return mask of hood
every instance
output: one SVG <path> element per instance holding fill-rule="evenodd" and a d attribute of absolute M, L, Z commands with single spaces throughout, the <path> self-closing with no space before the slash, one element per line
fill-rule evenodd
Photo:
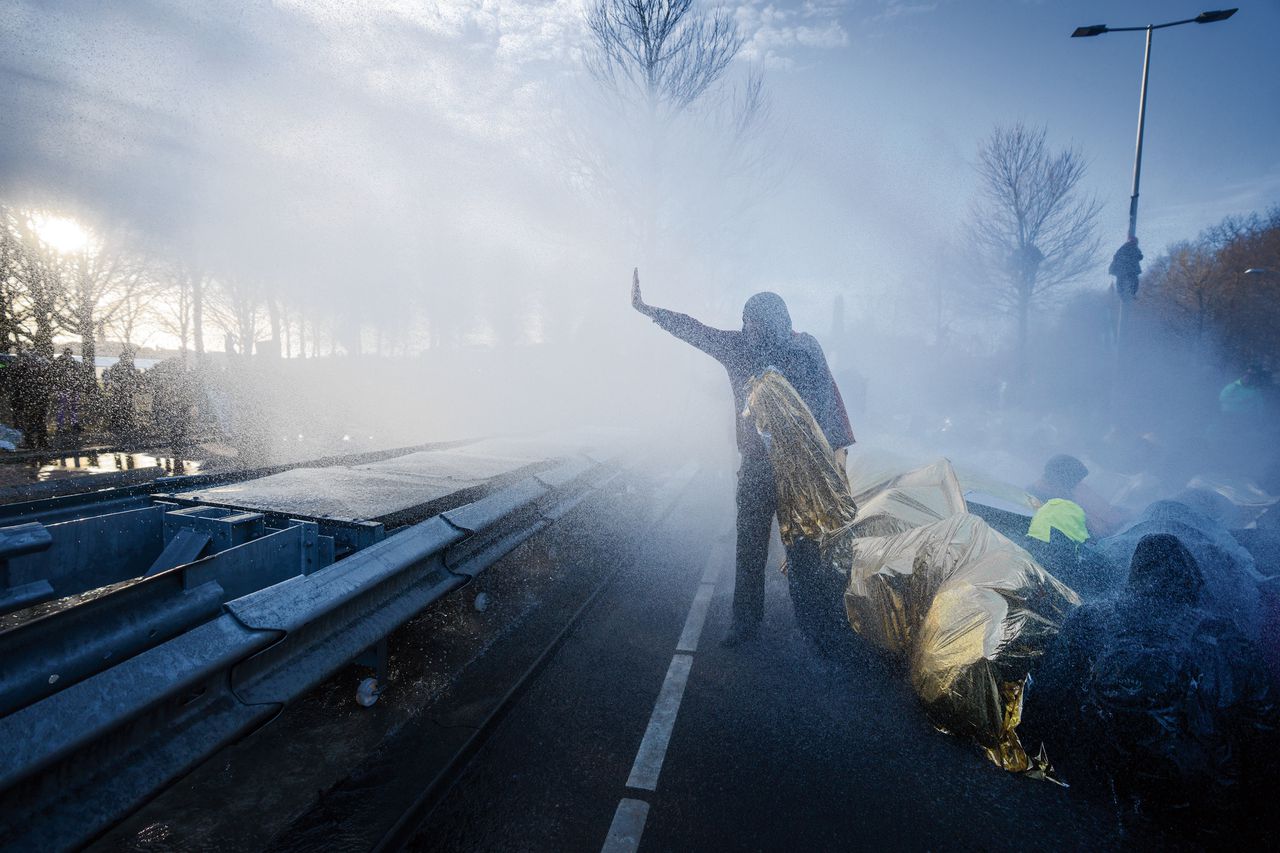
<path fill-rule="evenodd" d="M 1144 536 L 1138 543 L 1130 565 L 1127 593 L 1136 598 L 1176 605 L 1193 605 L 1198 602 L 1204 581 L 1199 565 L 1177 537 L 1163 533 Z"/>
<path fill-rule="evenodd" d="M 762 292 L 751 296 L 744 305 L 743 314 L 744 330 L 750 323 L 758 327 L 766 341 L 780 343 L 792 334 L 792 320 L 784 300 L 778 294 L 770 292 Z"/>

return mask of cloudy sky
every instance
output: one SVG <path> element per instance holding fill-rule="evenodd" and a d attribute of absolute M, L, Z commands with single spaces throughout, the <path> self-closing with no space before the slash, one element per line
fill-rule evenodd
<path fill-rule="evenodd" d="M 426 301 L 459 300 L 463 281 L 479 289 L 465 299 L 506 298 L 482 283 L 518 275 L 547 300 L 588 292 L 592 279 L 616 267 L 623 284 L 636 257 L 626 231 L 581 193 L 570 139 L 596 121 L 582 68 L 583 0 L 179 2 L 8 2 L 0 10 L 0 196 L 16 203 L 65 206 L 101 226 L 122 221 L 175 251 L 227 268 L 348 294 L 354 306 L 368 293 L 350 288 L 352 279 L 426 292 Z M 1013 2 L 1009 0 L 806 0 L 798 3 L 749 0 L 730 7 L 748 42 L 732 75 L 763 67 L 772 105 L 767 147 L 776 179 L 766 200 L 734 215 L 736 241 L 713 243 L 715 257 L 688 261 L 709 281 L 655 282 L 659 296 L 727 311 L 742 294 L 766 286 L 797 290 L 801 316 L 837 290 L 866 295 L 918 275 L 920 256 L 954 235 L 974 189 L 971 165 L 978 142 L 1000 121 L 1045 124 L 1054 143 L 1079 145 L 1090 161 L 1088 188 L 1105 203 L 1101 224 L 1105 245 L 1119 244 L 1125 230 L 1142 49 L 1139 32 L 1070 40 L 1078 24 L 1136 25 L 1193 16 L 1203 9 L 1190 2 Z M 1154 45 L 1139 230 L 1148 251 L 1189 236 L 1224 216 L 1280 204 L 1280 3 L 1246 1 L 1230 22 L 1157 32 Z"/>

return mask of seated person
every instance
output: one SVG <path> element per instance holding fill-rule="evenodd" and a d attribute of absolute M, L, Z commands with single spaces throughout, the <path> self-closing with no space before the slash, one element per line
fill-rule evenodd
<path fill-rule="evenodd" d="M 1036 561 L 1056 578 L 1070 587 L 1085 599 L 1095 598 L 1114 590 L 1120 581 L 1118 574 L 1110 560 L 1096 548 L 1090 534 L 1084 510 L 1074 502 L 1059 498 L 1054 498 L 1045 502 L 1033 517 L 1025 537 L 1020 544 Z"/>
<path fill-rule="evenodd" d="M 1205 580 L 1197 562 L 1175 535 L 1155 534 L 1143 537 L 1135 550 L 1124 590 L 1112 600 L 1082 605 L 1068 616 L 1037 669 L 1027 696 L 1026 735 L 1046 741 L 1050 757 L 1070 782 L 1186 814 L 1220 816 L 1243 807 L 1248 792 L 1267 790 L 1275 779 L 1274 748 L 1276 725 L 1280 720 L 1273 690 L 1257 649 L 1230 621 L 1213 617 L 1200 606 Z"/>
<path fill-rule="evenodd" d="M 1229 620 L 1251 641 L 1258 641 L 1260 624 L 1259 584 L 1263 579 L 1257 570 L 1253 557 L 1224 526 L 1180 501 L 1162 500 L 1149 505 L 1138 518 L 1121 532 L 1098 542 L 1098 549 L 1116 566 L 1130 565 L 1140 541 L 1154 534 L 1171 534 L 1192 556 L 1198 566 L 1203 588 L 1199 598 L 1200 608 L 1216 617 Z"/>
<path fill-rule="evenodd" d="M 1124 523 L 1123 513 L 1113 507 L 1098 494 L 1083 484 L 1083 480 L 1089 475 L 1089 469 L 1077 458 L 1063 453 L 1048 459 L 1041 478 L 1026 489 L 1043 503 L 1056 498 L 1074 502 L 1084 510 L 1089 528 L 1095 537 L 1102 538 L 1118 531 Z"/>

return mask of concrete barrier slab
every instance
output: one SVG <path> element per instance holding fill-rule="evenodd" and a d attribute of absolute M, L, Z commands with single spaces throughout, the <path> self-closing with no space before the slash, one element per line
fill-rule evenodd
<path fill-rule="evenodd" d="M 482 489 L 497 480 L 508 482 L 552 464 L 546 455 L 517 457 L 451 450 L 425 451 L 357 466 L 295 469 L 252 480 L 184 492 L 177 496 L 186 500 L 301 517 L 343 520 L 379 520 L 406 513 L 466 490 Z M 463 500 L 475 500 L 474 491 Z"/>
<path fill-rule="evenodd" d="M 321 469 L 295 469 L 255 480 L 180 493 L 182 499 L 306 517 L 350 520 L 379 518 L 441 498 L 459 489 L 458 482 L 441 480 L 433 482 L 424 478 L 392 473 L 332 467 Z"/>
<path fill-rule="evenodd" d="M 461 453 L 455 450 L 422 452 L 360 466 L 354 469 L 389 474 L 411 476 L 421 476 L 434 480 L 455 480 L 465 484 L 475 484 L 497 477 L 512 474 L 520 470 L 542 462 L 542 457 L 534 459 L 484 455 L 477 453 Z"/>

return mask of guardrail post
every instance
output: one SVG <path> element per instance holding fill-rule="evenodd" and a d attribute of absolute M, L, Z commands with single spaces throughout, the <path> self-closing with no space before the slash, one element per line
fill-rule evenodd
<path fill-rule="evenodd" d="M 47 550 L 52 543 L 52 537 L 44 526 L 39 521 L 0 528 L 0 582 L 3 586 L 0 590 L 0 613 L 14 610 L 48 597 L 53 593 L 48 580 L 38 580 L 26 583 L 15 583 L 10 570 L 10 559 Z"/>

